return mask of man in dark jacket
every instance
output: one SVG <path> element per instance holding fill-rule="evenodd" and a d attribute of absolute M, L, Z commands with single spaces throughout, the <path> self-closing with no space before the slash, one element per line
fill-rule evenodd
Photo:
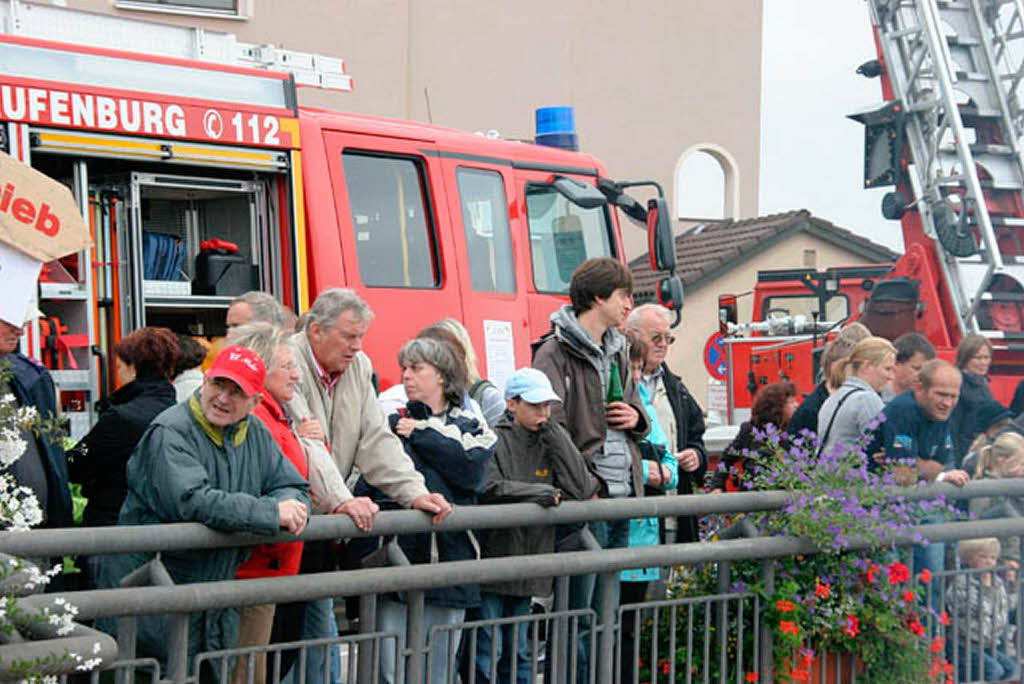
<path fill-rule="evenodd" d="M 658 421 L 669 440 L 669 448 L 678 461 L 680 474 L 678 488 L 678 494 L 691 494 L 698 490 L 707 470 L 708 457 L 703 438 L 705 427 L 702 409 L 678 376 L 669 370 L 665 361 L 668 350 L 674 339 L 670 332 L 671 311 L 657 304 L 644 304 L 633 310 L 627 319 L 627 327 L 648 343 L 648 352 L 645 360 L 641 382 L 645 384 L 658 416 Z M 693 515 L 665 521 L 673 539 L 678 542 L 698 541 L 697 520 Z M 662 538 L 664 542 L 665 532 L 663 527 Z"/>
<path fill-rule="evenodd" d="M 643 482 L 638 441 L 648 434 L 649 424 L 630 371 L 626 338 L 618 329 L 631 309 L 632 278 L 629 270 L 614 258 L 595 258 L 583 262 L 573 274 L 570 284 L 571 305 L 565 305 L 551 315 L 553 333 L 536 348 L 533 365 L 547 375 L 556 394 L 562 396 L 562 403 L 552 406 L 552 420 L 565 428 L 590 467 L 602 482 L 601 497 L 643 496 Z M 628 545 L 629 520 L 591 522 L 589 528 L 602 548 L 621 548 Z M 594 590 L 596 575 L 573 576 L 570 587 L 570 607 L 574 609 L 588 607 L 598 609 Z M 584 624 L 579 635 L 578 681 L 586 681 L 589 674 L 589 625 Z M 618 582 L 614 588 L 616 606 L 618 602 Z"/>
<path fill-rule="evenodd" d="M 586 500 L 597 494 L 600 486 L 563 427 L 550 421 L 552 403 L 561 402 L 544 373 L 532 368 L 522 368 L 506 382 L 507 415 L 494 426 L 498 439 L 496 453 L 489 465 L 487 482 L 479 503 L 536 503 L 543 506 L 557 506 L 563 499 Z M 482 586 L 479 620 L 524 616 L 530 614 L 532 596 L 549 596 L 552 591 L 552 578 L 533 578 Z M 555 526 L 492 530 L 482 540 L 481 557 L 490 558 L 555 552 Z M 511 682 L 512 662 L 516 662 L 516 683 L 524 684 L 530 681 L 531 661 L 526 621 L 496 629 L 494 656 L 498 663 L 496 681 Z M 491 630 L 479 630 L 476 648 L 477 682 L 491 682 Z M 512 629 L 518 629 L 518 654 L 511 653 Z"/>
<path fill-rule="evenodd" d="M 72 505 L 69 487 L 67 460 L 59 441 L 52 441 L 48 436 L 37 436 L 27 430 L 23 437 L 26 442 L 25 452 L 8 468 L 18 484 L 32 489 L 44 514 L 42 527 L 69 527 L 72 523 Z M 16 350 L 23 332 L 23 327 L 0 319 L 0 354 L 9 367 L 10 376 L 6 387 L 2 388 L 3 395 L 12 394 L 16 406 L 33 406 L 42 418 L 54 418 L 56 414 L 56 400 L 53 382 L 45 368 Z"/>

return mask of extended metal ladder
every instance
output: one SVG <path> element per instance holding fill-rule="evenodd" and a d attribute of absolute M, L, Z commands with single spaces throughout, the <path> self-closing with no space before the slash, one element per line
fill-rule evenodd
<path fill-rule="evenodd" d="M 1024 124 L 1024 112 L 1019 101 L 1024 69 L 1024 0 L 870 0 L 871 11 L 894 95 L 902 109 L 906 138 L 912 157 L 906 171 L 926 233 L 940 245 L 944 275 L 955 305 L 961 333 L 980 332 L 1000 346 L 1021 335 L 1002 332 L 987 312 L 992 302 L 1024 302 L 1024 163 L 1020 138 Z"/>

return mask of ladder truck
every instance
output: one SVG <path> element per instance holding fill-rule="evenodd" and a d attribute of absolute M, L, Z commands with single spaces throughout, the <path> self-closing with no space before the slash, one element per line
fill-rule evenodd
<path fill-rule="evenodd" d="M 788 275 L 789 290 L 820 295 L 819 318 L 826 321 L 827 302 L 841 294 L 865 305 L 860 317 L 875 333 L 890 337 L 913 330 L 926 334 L 942 358 L 952 359 L 963 336 L 977 332 L 989 339 L 995 349 L 990 375 L 993 396 L 1007 405 L 1024 374 L 1024 160 L 1021 137 L 1024 132 L 1024 2 L 1020 0 L 868 0 L 878 57 L 857 68 L 862 76 L 880 79 L 884 104 L 850 116 L 865 125 L 864 187 L 893 187 L 882 200 L 883 217 L 901 222 L 905 252 L 892 268 L 854 267 Z M 778 337 L 770 332 L 787 329 L 783 320 L 742 337 L 726 338 L 730 352 L 729 423 L 747 419 L 751 399 L 758 386 L 785 378 L 795 381 L 802 391 L 811 391 L 815 380 L 810 351 L 828 337 L 830 325 Z M 769 271 L 760 274 L 754 300 L 778 289 L 788 276 Z M 734 298 L 720 298 L 720 316 L 724 328 L 735 322 Z M 847 321 L 859 317 L 851 305 Z"/>

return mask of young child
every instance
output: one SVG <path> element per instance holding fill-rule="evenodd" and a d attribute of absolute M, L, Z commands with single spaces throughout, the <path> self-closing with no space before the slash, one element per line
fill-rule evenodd
<path fill-rule="evenodd" d="M 957 634 L 955 659 L 959 661 L 960 681 L 999 681 L 1017 678 L 1019 670 L 1017 663 L 1006 655 L 1004 646 L 1008 633 L 1010 601 L 1003 579 L 993 571 L 980 573 L 958 574 L 946 592 L 947 603 L 954 618 L 953 626 L 947 629 L 947 634 Z M 995 538 L 981 538 L 959 541 L 958 554 L 964 567 L 972 569 L 991 568 L 996 567 L 1000 549 L 999 541 Z"/>
<path fill-rule="evenodd" d="M 524 367 L 510 377 L 505 389 L 507 413 L 493 428 L 498 438 L 496 453 L 490 464 L 487 484 L 478 501 L 483 504 L 531 502 L 546 506 L 556 506 L 564 499 L 587 500 L 598 492 L 599 484 L 564 428 L 550 421 L 551 403 L 560 400 L 543 371 Z M 492 631 L 498 663 L 496 681 L 511 683 L 513 627 L 517 627 L 516 682 L 523 684 L 531 681 L 531 642 L 527 621 L 494 629 L 478 629 L 475 660 L 477 682 L 491 682 Z M 482 586 L 481 620 L 529 615 L 532 596 L 549 596 L 553 590 L 551 577 L 513 581 Z M 555 552 L 555 526 L 491 530 L 483 540 L 481 555 L 486 558 Z"/>

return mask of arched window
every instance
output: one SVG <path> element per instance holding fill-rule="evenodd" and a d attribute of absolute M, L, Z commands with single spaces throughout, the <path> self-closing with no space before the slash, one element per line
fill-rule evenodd
<path fill-rule="evenodd" d="M 677 217 L 683 219 L 712 219 L 735 218 L 739 215 L 738 169 L 734 159 L 724 148 L 710 143 L 702 143 L 691 147 L 681 155 L 676 167 L 674 201 Z"/>

